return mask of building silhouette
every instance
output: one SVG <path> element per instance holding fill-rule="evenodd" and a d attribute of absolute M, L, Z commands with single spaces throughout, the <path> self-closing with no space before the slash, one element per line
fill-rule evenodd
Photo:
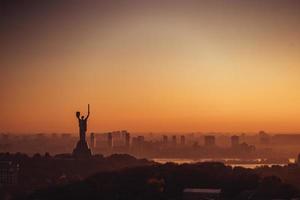
<path fill-rule="evenodd" d="M 108 147 L 110 148 L 113 148 L 113 139 L 112 134 L 110 131 L 108 134 L 107 132 L 108 141 L 107 139 L 108 143 Z"/>
<path fill-rule="evenodd" d="M 176 135 L 173 135 L 172 138 L 172 145 L 176 145 L 177 143 L 177 139 Z"/>
<path fill-rule="evenodd" d="M 240 142 L 239 141 L 239 136 L 234 135 L 234 136 L 231 137 L 231 147 L 234 148 L 238 147 Z"/>
<path fill-rule="evenodd" d="M 183 134 L 180 138 L 180 143 L 181 145 L 185 145 L 186 139 L 185 141 L 185 136 Z"/>
<path fill-rule="evenodd" d="M 90 144 L 92 149 L 95 149 L 95 135 L 96 134 L 92 133 L 90 135 Z"/>
<path fill-rule="evenodd" d="M 124 132 L 125 136 L 124 135 L 125 139 L 125 146 L 128 150 L 130 147 L 130 133 L 126 131 Z"/>
<path fill-rule="evenodd" d="M 216 146 L 215 137 L 216 136 L 208 135 L 204 137 L 204 146 L 208 147 L 212 147 Z"/>
<path fill-rule="evenodd" d="M 259 137 L 260 144 L 261 144 L 265 145 L 270 143 L 270 137 L 265 131 L 261 131 L 258 133 Z"/>
<path fill-rule="evenodd" d="M 167 135 L 163 135 L 163 144 L 166 144 L 164 145 L 168 144 L 168 136 Z"/>

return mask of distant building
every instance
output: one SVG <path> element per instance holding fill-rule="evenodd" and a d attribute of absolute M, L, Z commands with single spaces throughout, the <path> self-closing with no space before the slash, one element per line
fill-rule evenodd
<path fill-rule="evenodd" d="M 122 151 L 129 148 L 131 143 L 131 140 L 130 133 L 125 130 L 121 130 L 123 131 L 115 131 L 103 133 L 97 133 L 95 136 L 95 145 L 98 150 L 107 151 L 115 150 L 118 152 Z"/>
<path fill-rule="evenodd" d="M 239 139 L 240 139 L 239 136 L 235 136 L 235 135 L 231 137 L 231 147 L 234 148 L 238 147 L 240 142 Z"/>
<path fill-rule="evenodd" d="M 256 151 L 256 147 L 254 145 L 250 145 L 244 142 L 239 145 L 239 149 L 240 153 L 252 153 Z"/>
<path fill-rule="evenodd" d="M 62 135 L 61 133 L 61 137 L 63 140 L 67 140 L 71 138 L 71 134 L 67 133 L 63 133 Z"/>
<path fill-rule="evenodd" d="M 90 135 L 90 144 L 92 149 L 96 148 L 95 147 L 95 135 L 96 134 L 92 133 Z"/>
<path fill-rule="evenodd" d="M 173 137 L 172 135 L 172 144 L 175 145 L 177 144 L 177 138 L 175 134 Z"/>
<path fill-rule="evenodd" d="M 123 131 L 114 131 L 110 133 L 112 138 L 112 147 L 115 149 L 124 149 L 124 147 L 129 148 L 130 144 L 130 134 L 125 130 L 121 130 Z"/>
<path fill-rule="evenodd" d="M 108 145 L 108 147 L 111 148 L 113 147 L 113 139 L 112 134 L 110 131 L 108 134 L 107 132 L 108 141 L 107 139 Z"/>
<path fill-rule="evenodd" d="M 300 134 L 277 134 L 272 137 L 272 144 L 279 144 L 292 145 L 296 145 L 298 146 L 300 142 Z"/>
<path fill-rule="evenodd" d="M 163 144 L 168 144 L 168 136 L 167 135 L 163 135 Z"/>
<path fill-rule="evenodd" d="M 126 148 L 129 148 L 130 146 L 130 132 L 129 134 L 126 130 L 124 134 L 125 134 L 125 144 Z"/>
<path fill-rule="evenodd" d="M 119 148 L 124 146 L 125 145 L 125 141 L 123 135 L 124 134 L 120 131 L 114 131 L 110 134 L 112 134 L 112 140 L 113 142 L 112 147 L 115 149 L 119 149 Z"/>
<path fill-rule="evenodd" d="M 103 151 L 104 149 L 108 149 L 109 145 L 108 138 L 108 133 L 94 133 L 94 144 L 95 150 L 96 148 L 98 152 L 99 150 Z"/>
<path fill-rule="evenodd" d="M 138 138 L 137 137 L 133 137 L 132 140 L 132 147 L 136 148 L 138 145 Z"/>
<path fill-rule="evenodd" d="M 14 163 L 10 161 L 1 161 L 0 164 L 0 185 L 6 185 L 8 186 L 17 185 L 18 181 L 18 179 L 19 165 Z"/>
<path fill-rule="evenodd" d="M 142 142 L 143 144 L 145 140 L 144 136 L 138 136 L 137 139 L 138 142 L 142 144 Z"/>
<path fill-rule="evenodd" d="M 141 152 L 144 147 L 145 141 L 145 140 L 144 136 L 136 136 L 138 137 L 133 137 L 132 142 L 132 146 L 135 150 L 139 151 L 139 153 Z"/>
<path fill-rule="evenodd" d="M 185 188 L 183 192 L 183 200 L 217 200 L 220 198 L 221 190 L 222 189 L 211 189 L 193 188 Z"/>
<path fill-rule="evenodd" d="M 264 131 L 260 131 L 258 135 L 259 135 L 259 138 L 260 144 L 269 144 L 270 142 L 270 136 L 266 133 Z"/>
<path fill-rule="evenodd" d="M 216 136 L 214 136 L 208 135 L 210 136 L 205 136 L 204 139 L 204 146 L 208 147 L 212 147 L 216 146 L 215 137 Z"/>
<path fill-rule="evenodd" d="M 180 143 L 181 145 L 185 145 L 186 140 L 185 142 L 185 136 L 183 134 L 180 138 Z"/>
<path fill-rule="evenodd" d="M 58 138 L 58 134 L 56 133 L 52 133 L 51 136 L 53 140 L 54 138 L 54 140 Z"/>

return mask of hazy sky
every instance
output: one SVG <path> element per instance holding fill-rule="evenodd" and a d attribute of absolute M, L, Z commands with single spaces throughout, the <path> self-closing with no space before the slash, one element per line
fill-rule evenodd
<path fill-rule="evenodd" d="M 273 132 L 285 132 L 300 131 L 300 1 L 243 0 L 165 1 L 85 1 L 8 1 L 0 3 L 0 21 L 1 25 L 0 56 L 1 115 L 0 132 L 77 132 L 76 110 L 86 112 L 87 103 L 91 104 L 91 115 L 89 123 L 89 131 L 103 131 L 125 129 L 132 131 L 256 131 L 262 129 Z"/>

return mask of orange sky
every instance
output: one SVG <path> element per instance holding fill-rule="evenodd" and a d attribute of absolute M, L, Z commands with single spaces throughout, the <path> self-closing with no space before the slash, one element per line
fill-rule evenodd
<path fill-rule="evenodd" d="M 1 22 L 2 26 L 0 70 L 1 98 L 1 108 L 0 132 L 77 132 L 76 110 L 86 112 L 87 103 L 91 103 L 91 115 L 89 123 L 89 131 L 103 131 L 125 129 L 133 132 L 138 131 L 258 131 L 262 129 L 273 132 L 300 132 L 300 25 L 299 3 L 295 1 L 233 1 L 218 1 L 166 1 L 162 4 L 139 1 L 112 3 L 105 1 L 82 3 L 56 3 L 24 5 L 8 4 L 2 7 Z"/>

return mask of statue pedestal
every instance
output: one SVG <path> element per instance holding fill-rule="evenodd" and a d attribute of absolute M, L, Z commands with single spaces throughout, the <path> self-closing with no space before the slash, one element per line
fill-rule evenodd
<path fill-rule="evenodd" d="M 77 158 L 88 158 L 92 156 L 91 151 L 88 147 L 87 142 L 84 140 L 79 140 L 77 143 L 77 144 L 74 150 L 73 151 L 73 156 Z"/>

